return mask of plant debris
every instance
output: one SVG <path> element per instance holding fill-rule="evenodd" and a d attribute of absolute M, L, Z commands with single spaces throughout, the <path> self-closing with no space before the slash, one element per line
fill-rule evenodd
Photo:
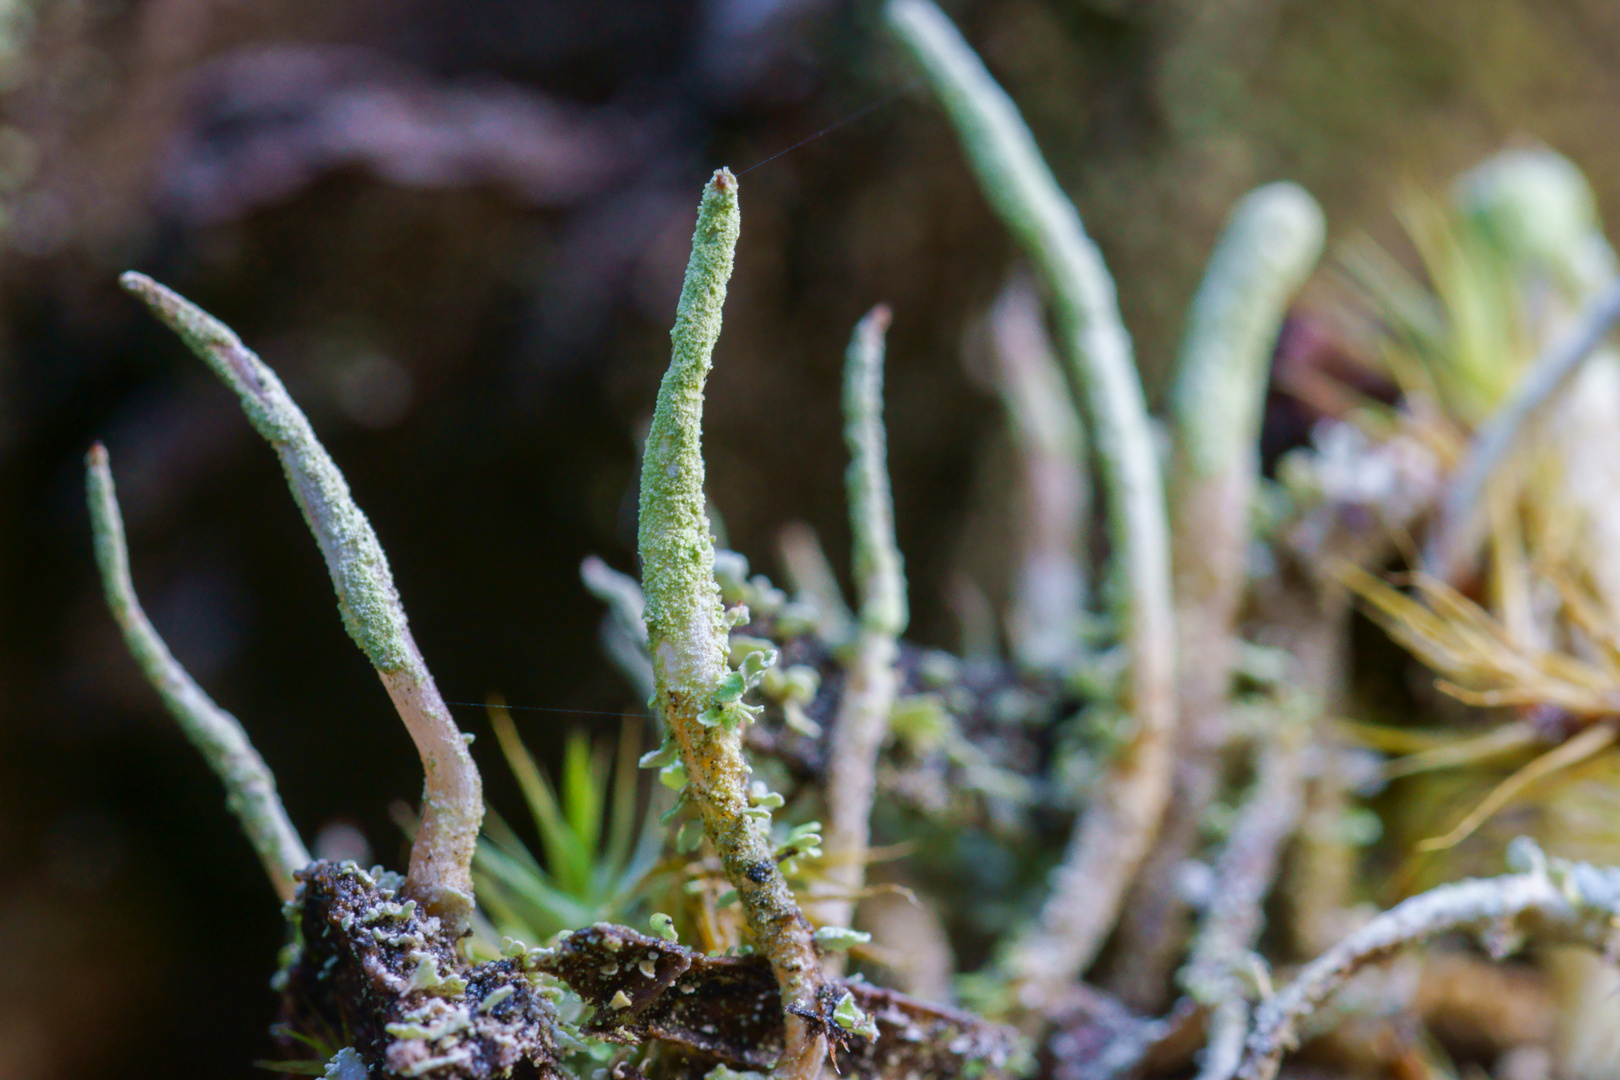
<path fill-rule="evenodd" d="M 315 862 L 299 874 L 302 884 L 292 910 L 301 941 L 277 982 L 282 987 L 285 1030 L 300 1041 L 319 1044 L 338 1031 L 360 1054 L 373 1075 L 475 1080 L 506 1076 L 517 1080 L 561 1080 L 556 1035 L 556 1010 L 534 985 L 518 960 L 504 959 L 474 965 L 467 963 L 437 917 L 424 915 L 413 901 L 398 898 L 399 875 L 379 872 L 374 875 L 351 863 Z"/>
<path fill-rule="evenodd" d="M 702 1075 L 715 1066 L 757 1071 L 770 1070 L 783 1046 L 783 1017 L 779 992 L 768 963 L 756 955 L 709 957 L 688 948 L 612 924 L 600 924 L 571 933 L 532 966 L 557 978 L 597 1010 L 583 1031 L 604 1040 L 629 1045 L 656 1044 L 664 1061 L 660 1075 Z M 911 1077 L 975 1076 L 992 1078 L 1014 1076 L 1028 1058 L 1017 1032 L 959 1011 L 927 1003 L 859 981 L 830 982 L 817 1001 L 825 1007 L 821 1015 L 804 1017 L 830 1038 L 835 1065 L 844 1077 L 900 1079 Z M 876 1038 L 866 1038 L 842 1026 L 833 1016 L 847 994 L 857 1011 L 875 1024 Z"/>

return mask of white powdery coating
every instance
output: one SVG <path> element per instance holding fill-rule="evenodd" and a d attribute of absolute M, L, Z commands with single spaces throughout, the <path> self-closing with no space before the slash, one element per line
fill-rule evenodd
<path fill-rule="evenodd" d="M 1531 872 L 1489 879 L 1473 879 L 1437 888 L 1391 908 L 1304 967 L 1291 983 L 1258 1008 L 1239 1080 L 1272 1080 L 1285 1053 L 1298 1045 L 1300 1024 L 1359 969 L 1403 947 L 1445 932 L 1464 929 L 1485 933 L 1492 952 L 1500 957 L 1518 946 L 1526 934 L 1547 940 L 1583 943 L 1609 953 L 1620 941 L 1620 873 L 1581 865 L 1534 866 Z M 1520 851 L 1529 850 L 1531 862 L 1543 862 L 1539 852 L 1520 840 Z"/>

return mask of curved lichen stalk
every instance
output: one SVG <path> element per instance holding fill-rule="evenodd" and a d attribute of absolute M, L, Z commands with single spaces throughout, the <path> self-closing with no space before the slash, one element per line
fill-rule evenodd
<path fill-rule="evenodd" d="M 295 874 L 311 861 L 277 794 L 274 777 L 235 717 L 218 706 L 175 659 L 141 608 L 130 573 L 124 527 L 105 448 L 98 442 L 87 455 L 87 494 L 97 563 L 110 609 L 135 660 L 185 734 L 226 786 L 228 803 L 260 859 L 280 900 L 291 900 L 296 889 Z"/>
<path fill-rule="evenodd" d="M 248 419 L 277 452 L 296 501 L 323 554 L 335 588 L 344 627 L 376 669 L 421 754 L 425 775 L 421 820 L 412 845 L 406 892 L 429 912 L 444 918 L 453 936 L 467 928 L 474 900 L 470 868 L 483 813 L 481 781 L 463 736 L 443 702 L 410 631 L 385 554 L 371 526 L 354 501 L 342 475 L 273 371 L 245 346 L 229 328 L 187 300 L 144 275 L 130 271 L 121 277 L 122 286 L 141 300 L 238 395 Z"/>
<path fill-rule="evenodd" d="M 727 629 L 714 571 L 714 546 L 705 502 L 701 431 L 704 387 L 721 327 L 722 311 L 740 227 L 736 178 L 721 168 L 705 187 L 672 337 L 672 362 L 662 381 L 643 459 L 638 533 L 649 642 L 656 679 L 656 701 L 685 767 L 686 786 L 742 905 L 761 954 L 768 959 L 780 985 L 787 1039 L 775 1075 L 796 1080 L 816 1077 L 825 1051 L 801 1012 L 815 1010 L 820 978 L 810 927 L 778 868 L 768 826 L 749 803 L 738 680 L 727 664 Z"/>
<path fill-rule="evenodd" d="M 1289 305 L 1315 266 L 1324 244 L 1324 214 L 1309 194 L 1293 183 L 1275 182 L 1253 190 L 1234 208 L 1193 301 L 1171 393 L 1172 452 L 1169 483 L 1175 605 L 1181 668 L 1178 674 L 1179 734 L 1174 790 L 1156 849 L 1147 861 L 1121 924 L 1119 941 L 1135 960 L 1117 987 L 1136 1000 L 1152 1000 L 1181 950 L 1188 905 L 1176 883 L 1204 833 L 1208 806 L 1218 794 L 1224 774 L 1221 753 L 1229 738 L 1226 721 L 1237 640 L 1233 627 L 1248 586 L 1262 416 L 1273 352 Z"/>
<path fill-rule="evenodd" d="M 1130 341 L 1120 318 L 1114 284 L 1076 209 L 1060 189 L 1015 106 L 941 10 L 929 0 L 890 0 L 884 9 L 889 26 L 913 57 L 955 126 L 965 154 L 988 201 L 1026 251 L 1048 285 L 1059 339 L 1088 408 L 1107 498 L 1109 526 L 1118 578 L 1115 606 L 1130 664 L 1124 703 L 1135 723 L 1129 737 L 1089 801 L 1038 920 L 1014 942 L 1007 962 L 1026 1004 L 1037 1006 L 1052 998 L 1090 966 L 1112 928 L 1126 891 L 1153 842 L 1168 798 L 1176 718 L 1174 630 L 1164 487 Z"/>

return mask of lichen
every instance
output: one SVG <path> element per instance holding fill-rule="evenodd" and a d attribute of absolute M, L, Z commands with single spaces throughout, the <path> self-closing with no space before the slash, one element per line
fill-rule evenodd
<path fill-rule="evenodd" d="M 173 656 L 142 610 L 131 577 L 123 521 L 105 448 L 97 443 L 87 455 L 87 492 L 96 558 L 107 602 L 130 651 L 176 721 L 226 787 L 228 805 L 254 847 L 279 898 L 286 904 L 294 894 L 296 873 L 311 861 L 277 794 L 274 777 L 235 717 L 218 706 Z"/>
<path fill-rule="evenodd" d="M 820 986 L 809 927 L 774 859 L 766 821 L 751 813 L 742 729 L 753 713 L 741 693 L 760 678 L 775 653 L 749 652 L 736 673 L 727 666 L 728 631 L 706 506 L 701 438 L 703 393 L 721 326 L 722 309 L 740 227 L 736 178 L 722 168 L 705 187 L 672 337 L 672 360 L 661 385 L 643 459 L 639 532 L 649 645 L 655 672 L 657 705 L 681 758 L 683 787 L 694 802 L 746 914 L 749 926 L 781 985 L 788 1037 L 778 1070 L 784 1075 L 814 1075 L 822 1056 L 794 1008 L 808 1009 Z"/>
<path fill-rule="evenodd" d="M 228 327 L 182 297 L 142 274 L 131 272 L 120 278 L 124 288 L 142 300 L 236 393 L 250 422 L 276 451 L 296 501 L 326 561 L 345 628 L 376 669 L 421 755 L 425 779 L 420 825 L 413 840 L 408 887 L 431 911 L 448 919 L 458 934 L 467 929 L 474 901 L 470 869 L 483 812 L 481 782 L 464 737 L 449 714 L 410 631 L 390 569 L 377 536 L 353 499 L 343 476 L 276 375 Z"/>
<path fill-rule="evenodd" d="M 289 1032 L 312 1037 L 335 1030 L 350 1033 L 354 1049 L 373 1073 L 467 1080 L 512 1076 L 544 1080 L 565 1080 L 558 1064 L 558 1015 L 545 993 L 532 982 L 532 960 L 540 950 L 509 949 L 514 955 L 475 965 L 464 960 L 444 920 L 429 915 L 356 865 L 316 862 L 302 873 L 296 925 L 305 946 L 287 971 L 283 989 L 284 1021 Z"/>
<path fill-rule="evenodd" d="M 120 278 L 124 288 L 141 299 L 237 394 L 248 420 L 275 450 L 282 463 L 295 501 L 318 539 L 337 593 L 340 613 L 346 630 L 378 669 L 388 671 L 401 669 L 409 660 L 401 642 L 406 623 L 387 559 L 371 526 L 352 498 L 346 481 L 275 374 L 231 329 L 172 291 L 141 274 L 129 271 Z"/>

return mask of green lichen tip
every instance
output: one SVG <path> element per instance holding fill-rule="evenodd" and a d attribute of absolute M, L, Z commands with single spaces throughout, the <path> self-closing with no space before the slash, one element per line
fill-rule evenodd
<path fill-rule="evenodd" d="M 91 522 L 94 557 L 102 575 L 104 589 L 109 602 L 116 610 L 120 602 L 119 583 L 128 576 L 123 523 L 116 497 L 108 452 L 102 442 L 93 443 L 86 455 L 86 485 Z"/>
<path fill-rule="evenodd" d="M 892 637 L 903 632 L 909 620 L 904 564 L 895 539 L 892 494 L 887 464 L 887 440 L 883 417 L 883 389 L 886 334 L 893 315 L 887 304 L 877 304 L 857 323 L 846 354 L 844 401 L 847 444 L 851 457 L 847 473 L 847 488 L 852 520 L 855 572 L 862 598 L 860 622 L 870 630 Z"/>
<path fill-rule="evenodd" d="M 87 490 L 90 498 L 90 506 L 93 522 L 99 529 L 103 523 L 101 519 L 111 491 L 110 459 L 104 444 L 97 440 L 91 446 L 85 456 Z"/>
<path fill-rule="evenodd" d="M 716 171 L 705 187 L 698 211 L 688 266 L 671 336 L 676 348 L 675 362 L 699 364 L 706 375 L 714 345 L 720 334 L 722 307 L 733 268 L 735 248 L 740 234 L 740 210 L 737 180 L 726 167 Z"/>
<path fill-rule="evenodd" d="M 1323 248 L 1326 218 L 1317 202 L 1298 184 L 1281 180 L 1254 189 L 1235 205 L 1194 300 L 1170 401 L 1178 438 L 1196 472 L 1208 476 L 1234 466 L 1243 450 L 1257 438 L 1266 377 L 1273 348 L 1288 305 L 1314 269 Z"/>
<path fill-rule="evenodd" d="M 1580 293 L 1601 287 L 1616 274 L 1617 264 L 1614 251 L 1604 239 L 1597 200 L 1590 183 L 1574 163 L 1546 147 L 1527 147 L 1499 153 L 1459 177 L 1452 192 L 1455 205 L 1520 270 L 1550 271 L 1566 287 Z"/>
<path fill-rule="evenodd" d="M 690 680 L 711 684 L 723 666 L 725 633 L 718 588 L 713 575 L 714 551 L 705 499 L 701 431 L 704 388 L 722 325 L 723 307 L 741 226 L 736 177 L 722 167 L 705 186 L 692 239 L 692 249 L 672 331 L 672 359 L 661 383 L 643 462 L 638 540 L 643 566 L 647 626 L 663 688 L 673 686 L 708 696 L 714 685 L 692 686 Z"/>
<path fill-rule="evenodd" d="M 323 448 L 308 421 L 272 369 L 249 350 L 229 327 L 179 294 L 139 272 L 129 271 L 119 277 L 123 288 L 139 299 L 236 393 L 249 421 L 274 448 L 281 460 L 295 498 L 322 551 L 338 597 L 339 612 L 346 631 L 380 672 L 396 672 L 410 664 L 409 650 L 403 645 L 405 623 L 384 552 L 364 515 L 355 504 L 340 470 Z"/>
<path fill-rule="evenodd" d="M 119 278 L 123 287 L 138 299 L 236 394 L 253 428 L 280 450 L 283 443 L 316 441 L 303 414 L 292 401 L 273 370 L 251 351 L 230 327 L 177 292 L 138 272 L 128 271 Z"/>
<path fill-rule="evenodd" d="M 126 271 L 118 279 L 122 288 L 145 304 L 161 321 L 179 335 L 190 348 L 234 383 L 236 374 L 223 369 L 215 350 L 244 348 L 240 338 L 225 324 L 170 288 L 137 271 Z"/>

